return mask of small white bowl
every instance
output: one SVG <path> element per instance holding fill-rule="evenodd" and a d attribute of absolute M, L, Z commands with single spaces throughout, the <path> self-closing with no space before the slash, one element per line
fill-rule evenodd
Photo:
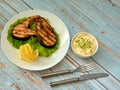
<path fill-rule="evenodd" d="M 89 33 L 85 32 L 79 32 L 81 33 L 77 33 L 76 36 L 75 34 L 71 41 L 71 45 L 73 52 L 81 58 L 87 58 L 92 56 L 97 52 L 98 48 L 98 43 L 95 37 Z"/>

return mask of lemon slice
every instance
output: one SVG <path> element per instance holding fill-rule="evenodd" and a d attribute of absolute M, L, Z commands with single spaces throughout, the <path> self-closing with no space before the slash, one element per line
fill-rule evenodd
<path fill-rule="evenodd" d="M 32 62 L 37 60 L 37 58 L 39 55 L 38 50 L 33 50 L 29 44 L 27 43 L 28 44 L 21 45 L 19 51 L 19 58 L 28 62 Z"/>

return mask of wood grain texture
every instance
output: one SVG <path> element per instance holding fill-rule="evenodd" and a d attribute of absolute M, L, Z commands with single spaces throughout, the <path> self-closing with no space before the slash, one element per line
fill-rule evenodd
<path fill-rule="evenodd" d="M 78 57 L 72 52 L 71 48 L 70 47 L 67 53 L 67 54 L 62 61 L 53 67 L 43 71 L 30 71 L 22 69 L 16 66 L 9 61 L 2 50 L 1 45 L 0 46 L 0 90 L 119 90 L 120 86 L 120 69 L 119 71 L 120 65 L 120 38 L 119 40 L 120 32 L 120 8 L 116 6 L 113 6 L 111 2 L 108 0 L 33 0 L 0 0 L 0 36 L 6 23 L 15 15 L 21 12 L 26 10 L 30 10 L 39 9 L 48 11 L 56 15 L 64 22 L 68 29 L 70 34 L 70 38 L 72 39 L 72 38 L 76 33 L 84 31 L 88 32 L 94 35 L 97 39 L 99 44 L 99 48 L 97 53 L 92 57 L 87 59 L 82 59 Z M 93 62 L 94 67 L 95 68 L 91 71 L 84 73 L 77 72 L 66 75 L 64 75 L 43 79 L 40 77 L 41 73 L 68 69 L 74 68 L 78 67 L 73 63 L 69 60 L 73 60 L 76 62 L 80 65 L 82 65 Z M 104 72 L 109 73 L 109 77 L 91 80 L 81 82 L 73 83 L 62 85 L 55 87 L 50 87 L 49 84 L 50 82 L 60 80 L 66 79 L 79 76 L 88 73 L 95 73 L 98 72 Z"/>

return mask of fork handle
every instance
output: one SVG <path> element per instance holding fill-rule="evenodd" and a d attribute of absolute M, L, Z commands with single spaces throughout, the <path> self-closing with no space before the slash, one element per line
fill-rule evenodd
<path fill-rule="evenodd" d="M 57 75 L 61 75 L 71 73 L 71 70 L 69 68 L 68 70 L 64 70 L 53 72 L 41 74 L 41 77 L 44 78 L 53 76 Z"/>

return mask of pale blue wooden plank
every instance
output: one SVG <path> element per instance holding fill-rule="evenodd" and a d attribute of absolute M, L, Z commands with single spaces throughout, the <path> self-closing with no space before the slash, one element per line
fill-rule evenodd
<path fill-rule="evenodd" d="M 8 20 L 14 15 L 18 13 L 16 12 L 11 8 L 2 0 L 1 2 L 0 0 L 0 6 L 1 10 L 0 11 L 4 17 L 5 18 Z"/>
<path fill-rule="evenodd" d="M 16 86 L 15 88 L 13 85 L 17 85 L 14 81 L 10 79 L 8 75 L 1 69 L 1 66 L 0 69 L 0 90 L 18 90 L 20 88 Z"/>
<path fill-rule="evenodd" d="M 22 90 L 26 90 L 24 89 L 32 90 L 36 89 L 37 90 L 50 90 L 52 89 L 48 88 L 50 86 L 45 84 L 47 83 L 42 83 L 44 82 L 40 80 L 39 76 L 38 76 L 33 72 L 26 71 L 18 68 L 13 65 L 11 65 L 7 64 L 5 61 L 6 67 L 4 70 L 17 84 L 17 87 L 21 88 L 19 89 Z M 1 87 L 7 87 L 6 83 L 4 86 Z M 10 65 L 11 68 L 9 69 L 8 69 Z M 7 82 L 7 80 L 4 81 Z M 7 90 L 9 90 L 8 88 Z"/>
<path fill-rule="evenodd" d="M 101 3 L 101 0 L 88 0 L 95 8 L 98 8 L 98 10 L 102 11 L 100 12 L 104 12 L 104 14 L 110 18 L 110 21 L 112 18 L 113 22 L 115 22 L 119 24 L 120 24 L 120 9 L 116 7 L 111 5 L 112 4 L 108 4 L 111 3 L 107 0 L 103 0 Z M 114 35 L 112 32 L 113 36 L 112 34 L 113 37 L 116 36 L 116 32 Z M 113 31 L 115 30 L 114 28 Z M 114 26 L 114 25 L 113 24 L 113 26 Z M 112 27 L 111 28 L 112 30 Z M 118 31 L 118 33 L 119 33 L 119 32 Z M 109 34 L 110 34 L 110 33 L 109 32 Z M 119 35 L 118 34 L 118 36 L 119 36 Z M 116 38 L 117 40 L 117 37 Z"/>
<path fill-rule="evenodd" d="M 35 0 L 34 2 L 31 0 L 21 0 L 33 9 L 40 9 L 44 10 L 51 11 L 52 8 L 52 12 L 56 12 L 56 10 L 53 10 L 52 7 L 51 7 L 48 5 L 47 4 L 45 1 L 41 0 Z"/>
<path fill-rule="evenodd" d="M 111 55 L 105 52 L 105 51 L 102 47 L 98 47 L 100 48 L 99 51 L 95 57 L 94 55 L 94 58 L 97 62 L 103 66 L 105 66 L 103 67 L 107 69 L 105 70 L 107 70 L 111 73 L 119 80 L 120 80 L 120 74 L 119 70 L 120 66 L 120 61 L 118 60 L 116 59 L 118 58 L 111 57 Z M 99 56 L 99 60 L 98 58 Z"/>
<path fill-rule="evenodd" d="M 0 36 L 4 27 L 3 22 L 1 20 L 0 18 Z"/>
<path fill-rule="evenodd" d="M 31 10 L 26 4 L 25 6 L 25 2 L 24 4 L 21 0 L 6 0 L 4 1 L 8 4 L 18 12 L 21 12 L 27 10 Z M 21 7 L 22 7 L 22 8 L 21 9 Z"/>
<path fill-rule="evenodd" d="M 93 7 L 90 3 L 85 0 L 81 2 L 77 3 L 79 2 L 74 2 L 69 0 L 69 3 L 71 3 L 71 5 L 75 6 L 73 7 L 77 9 L 77 12 L 81 12 L 82 13 L 87 17 L 94 23 L 98 25 L 99 27 L 103 29 L 110 34 L 118 38 L 114 38 L 119 41 L 118 39 L 120 34 L 119 34 L 119 30 L 120 26 L 119 23 L 114 22 L 110 17 L 108 17 L 102 12 L 96 8 Z M 109 29 L 109 33 L 108 31 Z M 114 31 L 115 29 L 115 33 Z M 117 32 L 118 34 L 116 34 Z"/>
<path fill-rule="evenodd" d="M 106 25 L 106 21 L 108 19 L 109 20 L 109 23 L 108 23 L 109 24 L 109 23 L 113 23 L 113 24 L 110 25 L 115 25 L 116 24 L 117 25 L 117 23 L 114 23 L 114 21 L 112 21 L 111 19 L 109 19 L 109 17 L 107 17 L 104 14 L 102 14 L 103 13 L 98 10 L 98 13 L 99 15 L 98 16 L 96 11 L 97 11 L 96 8 L 93 7 L 89 4 L 85 6 L 85 3 L 81 4 L 84 5 L 85 7 L 92 11 L 91 12 L 94 12 L 95 17 L 94 17 L 95 19 L 91 19 L 92 16 L 92 14 L 90 14 L 88 13 L 88 15 L 84 14 L 89 17 L 88 18 L 89 18 L 93 21 L 96 19 L 96 21 L 100 21 L 101 23 L 103 22 L 103 25 L 102 24 L 100 24 L 101 26 L 105 26 Z M 81 12 L 86 13 L 87 12 L 87 10 L 83 12 L 84 9 L 81 8 Z M 76 3 L 76 5 L 78 5 L 78 8 L 80 5 Z M 114 31 L 110 29 L 110 31 Z M 94 8 L 95 10 L 92 10 Z M 115 28 L 114 30 L 116 30 Z M 101 19 L 101 20 L 98 20 Z M 90 8 L 92 8 L 90 9 Z M 105 19 L 103 20 L 103 19 Z M 74 5 L 75 6 L 75 5 Z M 82 6 L 81 7 L 82 7 Z M 87 6 L 87 7 L 86 6 Z M 77 8 L 77 7 L 76 7 Z M 96 12 L 96 13 L 95 12 Z M 98 24 L 99 25 L 99 24 Z M 109 27 L 108 27 L 109 28 Z M 118 28 L 119 29 L 119 28 Z M 119 32 L 119 31 L 118 32 Z"/>
<path fill-rule="evenodd" d="M 100 8 L 98 9 L 105 13 L 109 18 L 110 16 L 112 20 L 113 18 L 116 22 L 120 23 L 120 8 L 115 7 L 117 6 L 112 6 L 112 3 L 111 5 L 109 0 L 86 0 L 89 2 L 97 8 Z M 112 9 L 112 10 L 111 11 L 111 9 Z"/>

